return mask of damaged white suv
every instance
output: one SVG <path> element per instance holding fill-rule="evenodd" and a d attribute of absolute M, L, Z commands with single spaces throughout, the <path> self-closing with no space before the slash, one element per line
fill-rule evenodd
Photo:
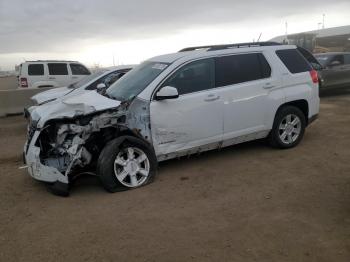
<path fill-rule="evenodd" d="M 318 78 L 316 73 L 295 46 L 281 45 L 273 43 L 254 43 L 186 48 L 177 53 L 152 58 L 135 68 L 119 81 L 115 83 L 102 95 L 94 91 L 87 91 L 80 95 L 60 99 L 35 108 L 30 111 L 31 115 L 24 155 L 30 175 L 37 180 L 48 182 L 52 185 L 52 189 L 56 194 L 67 195 L 69 183 L 79 174 L 89 172 L 98 175 L 106 189 L 111 192 L 139 187 L 151 182 L 157 171 L 157 162 L 169 159 L 224 147 L 256 139 L 267 138 L 273 147 L 290 148 L 296 146 L 303 137 L 305 127 L 317 117 L 319 110 Z"/>

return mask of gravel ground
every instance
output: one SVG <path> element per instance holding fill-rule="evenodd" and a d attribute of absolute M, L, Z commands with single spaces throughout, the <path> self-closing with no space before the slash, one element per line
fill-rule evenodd
<path fill-rule="evenodd" d="M 275 150 L 258 141 L 207 153 L 187 159 L 166 161 L 160 165 L 159 175 L 154 183 L 137 190 L 111 194 L 105 192 L 95 177 L 83 177 L 76 182 L 69 198 L 61 198 L 48 193 L 44 185 L 31 179 L 24 170 L 17 170 L 21 163 L 21 151 L 25 138 L 25 123 L 22 117 L 0 118 L 0 261 L 246 261 L 290 261 L 341 262 L 350 261 L 350 92 L 334 93 L 322 97 L 320 119 L 308 128 L 303 141 L 297 148 L 285 151 Z"/>

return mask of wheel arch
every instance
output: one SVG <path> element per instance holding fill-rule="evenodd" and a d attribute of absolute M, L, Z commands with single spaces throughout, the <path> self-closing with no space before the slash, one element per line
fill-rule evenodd
<path fill-rule="evenodd" d="M 280 105 L 275 114 L 275 118 L 280 109 L 286 106 L 293 106 L 301 110 L 303 113 L 305 117 L 306 125 L 308 125 L 309 117 L 309 105 L 308 101 L 304 99 L 299 99 L 301 100 L 295 100 L 284 103 L 285 104 Z"/>

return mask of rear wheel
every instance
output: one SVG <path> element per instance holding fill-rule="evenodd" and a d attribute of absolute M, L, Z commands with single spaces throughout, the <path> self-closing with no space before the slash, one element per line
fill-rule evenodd
<path fill-rule="evenodd" d="M 103 185 L 108 191 L 113 192 L 122 191 L 139 187 L 147 184 L 153 180 L 157 170 L 157 161 L 154 152 L 147 143 L 139 139 L 132 137 L 120 137 L 108 143 L 101 153 L 98 161 L 97 172 Z"/>
<path fill-rule="evenodd" d="M 306 121 L 305 117 L 303 113 L 299 108 L 292 106 L 285 106 L 280 109 L 277 113 L 275 119 L 273 127 L 269 136 L 269 141 L 271 146 L 280 148 L 285 149 L 294 147 L 299 144 L 303 137 L 305 130 L 306 125 Z"/>

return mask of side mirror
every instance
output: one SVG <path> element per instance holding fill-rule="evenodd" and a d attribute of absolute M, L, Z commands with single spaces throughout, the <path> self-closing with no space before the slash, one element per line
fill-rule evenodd
<path fill-rule="evenodd" d="M 168 86 L 166 86 L 162 88 L 157 92 L 155 97 L 157 101 L 158 100 L 175 99 L 179 97 L 178 90 L 174 87 Z"/>
<path fill-rule="evenodd" d="M 97 90 L 101 90 L 106 88 L 106 85 L 103 83 L 99 83 L 96 87 Z"/>

